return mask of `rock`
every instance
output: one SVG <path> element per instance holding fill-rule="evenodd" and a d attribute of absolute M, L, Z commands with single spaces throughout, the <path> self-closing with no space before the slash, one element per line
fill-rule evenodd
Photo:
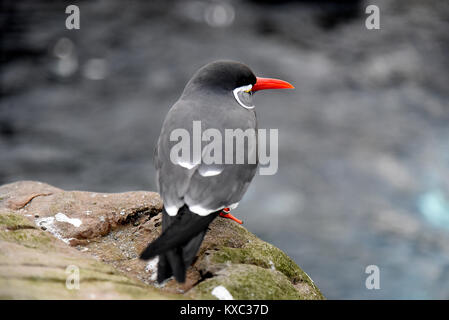
<path fill-rule="evenodd" d="M 13 298 L 50 299 L 55 298 L 78 299 L 172 299 L 177 298 L 216 299 L 212 292 L 217 286 L 223 286 L 234 299 L 320 299 L 324 298 L 311 279 L 281 250 L 261 240 L 236 223 L 226 219 L 218 218 L 212 223 L 193 265 L 188 269 L 186 284 L 179 284 L 172 279 L 160 286 L 155 283 L 157 260 L 141 261 L 138 256 L 148 243 L 154 240 L 160 233 L 162 201 L 157 193 L 140 191 L 114 194 L 96 193 L 76 191 L 65 191 L 40 182 L 22 181 L 0 186 L 0 298 Z M 68 290 L 65 285 L 68 275 L 65 268 L 74 264 L 80 271 L 80 290 Z"/>
<path fill-rule="evenodd" d="M 0 299 L 173 299 L 177 296 L 163 293 L 150 286 L 130 278 L 122 274 L 114 268 L 78 251 L 53 237 L 49 233 L 37 229 L 34 224 L 20 214 L 1 208 L 0 216 Z M 68 276 L 67 267 L 75 265 L 79 269 L 80 277 L 80 290 L 68 290 L 65 285 Z"/>

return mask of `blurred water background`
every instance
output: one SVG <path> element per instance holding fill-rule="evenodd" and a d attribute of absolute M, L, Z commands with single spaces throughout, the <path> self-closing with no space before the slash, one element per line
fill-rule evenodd
<path fill-rule="evenodd" d="M 250 66 L 257 75 L 284 79 L 296 85 L 296 91 L 257 93 L 256 104 L 260 128 L 279 128 L 279 172 L 273 176 L 257 176 L 236 212 L 248 229 L 284 250 L 310 275 L 328 298 L 430 298 L 449 299 L 449 2 L 436 0 L 310 1 L 118 1 L 4 1 L 1 8 L 0 184 L 26 179 L 43 181 L 62 188 L 109 192 L 155 189 L 152 153 L 164 116 L 194 71 L 207 62 L 222 58 L 242 61 Z M 81 11 L 81 30 L 66 30 L 65 6 L 76 3 Z M 381 30 L 366 30 L 364 10 L 369 3 L 379 5 Z M 367 290 L 365 268 L 372 264 L 378 265 L 381 273 L 380 290 Z"/>

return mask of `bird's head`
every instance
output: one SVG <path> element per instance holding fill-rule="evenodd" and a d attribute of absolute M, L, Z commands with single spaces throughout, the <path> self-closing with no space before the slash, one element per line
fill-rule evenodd
<path fill-rule="evenodd" d="M 232 61 L 216 61 L 206 65 L 199 69 L 186 86 L 186 90 L 209 90 L 219 92 L 232 92 L 235 98 L 240 105 L 248 109 L 254 108 L 252 101 L 252 96 L 256 91 L 270 89 L 292 89 L 295 87 L 287 82 L 282 80 L 269 78 L 256 77 L 250 68 L 243 63 Z"/>

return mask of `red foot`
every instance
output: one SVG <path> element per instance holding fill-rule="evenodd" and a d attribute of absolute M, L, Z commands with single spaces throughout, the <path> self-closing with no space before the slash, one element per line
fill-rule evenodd
<path fill-rule="evenodd" d="M 222 217 L 230 219 L 240 224 L 243 224 L 243 222 L 235 217 L 230 213 L 230 209 L 228 208 L 224 208 L 223 211 L 218 214 Z"/>

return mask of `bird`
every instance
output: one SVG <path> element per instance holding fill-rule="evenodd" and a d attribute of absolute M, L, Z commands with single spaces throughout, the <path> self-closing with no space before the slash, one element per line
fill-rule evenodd
<path fill-rule="evenodd" d="M 230 210 L 236 208 L 256 173 L 258 165 L 257 148 L 257 122 L 253 97 L 256 91 L 268 89 L 294 89 L 293 85 L 285 81 L 276 79 L 257 77 L 248 66 L 240 62 L 228 60 L 219 60 L 207 64 L 199 69 L 187 83 L 180 97 L 169 110 L 164 121 L 154 152 L 154 160 L 158 189 L 163 201 L 162 218 L 162 231 L 159 237 L 148 245 L 139 258 L 143 260 L 159 257 L 157 269 L 157 282 L 161 283 L 173 276 L 180 283 L 185 283 L 186 271 L 193 262 L 208 229 L 209 224 L 218 216 L 231 219 L 241 224 L 242 222 L 231 214 Z M 173 148 L 178 140 L 173 139 L 172 133 L 178 130 L 185 133 L 193 134 L 195 121 L 200 123 L 203 134 L 209 129 L 214 130 L 209 132 L 226 135 L 226 129 L 248 131 L 251 138 L 255 138 L 256 146 L 248 146 L 249 142 L 244 142 L 248 150 L 245 163 L 235 163 L 235 146 L 230 150 L 232 161 L 208 163 L 201 161 L 206 149 L 200 148 L 200 156 L 177 158 L 173 161 Z M 255 161 L 249 161 L 249 153 L 256 154 Z M 206 143 L 207 139 L 201 142 L 201 148 Z"/>

